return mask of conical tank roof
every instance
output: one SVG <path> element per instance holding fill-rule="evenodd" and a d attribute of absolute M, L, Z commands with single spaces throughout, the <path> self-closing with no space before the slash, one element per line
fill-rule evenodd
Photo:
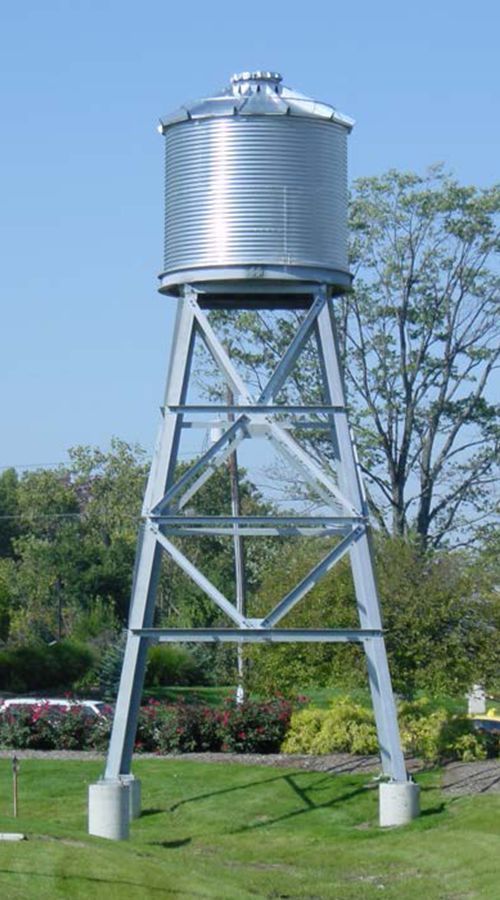
<path fill-rule="evenodd" d="M 354 124 L 354 120 L 341 113 L 329 104 L 312 99 L 290 87 L 283 85 L 280 73 L 265 71 L 238 73 L 232 76 L 230 85 L 214 95 L 183 104 L 178 110 L 160 119 L 159 131 L 163 134 L 168 127 L 181 121 L 221 117 L 244 116 L 288 116 L 314 118 L 332 121 L 343 126 L 350 131 Z"/>

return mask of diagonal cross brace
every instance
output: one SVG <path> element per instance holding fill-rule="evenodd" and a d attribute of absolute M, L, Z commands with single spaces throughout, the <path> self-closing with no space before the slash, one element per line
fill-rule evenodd
<path fill-rule="evenodd" d="M 182 490 L 208 463 L 213 464 L 190 487 L 176 504 L 176 508 L 182 508 L 227 458 L 246 435 L 241 433 L 253 416 L 249 414 L 238 417 L 215 444 L 204 453 L 155 506 L 152 513 L 163 513 Z M 343 495 L 332 478 L 312 460 L 286 430 L 265 416 L 265 429 L 269 438 L 276 447 L 319 494 L 327 505 L 335 507 L 332 503 L 332 497 L 350 514 L 358 515 L 358 511 Z M 255 405 L 264 407 L 277 393 L 286 379 L 303 347 L 316 325 L 318 317 L 326 304 L 326 293 L 323 289 L 317 295 L 297 332 Z M 238 393 L 245 404 L 252 405 L 252 398 L 223 345 L 216 335 L 207 317 L 201 309 L 195 299 L 191 296 L 189 303 L 207 347 L 229 383 Z"/>
<path fill-rule="evenodd" d="M 305 344 L 316 326 L 317 318 L 326 303 L 326 292 L 323 288 L 317 295 L 274 372 L 258 399 L 258 405 L 264 405 L 273 400 L 293 368 Z"/>
<path fill-rule="evenodd" d="M 250 627 L 247 619 L 238 612 L 235 607 L 197 568 L 194 564 L 183 555 L 179 549 L 164 536 L 156 525 L 150 525 L 158 543 L 187 575 L 207 594 L 220 609 L 242 628 Z"/>
<path fill-rule="evenodd" d="M 363 526 L 359 526 L 348 535 L 315 566 L 310 571 L 274 608 L 262 621 L 262 627 L 272 627 L 284 617 L 342 558 L 348 551 L 354 542 L 359 539 L 365 530 Z"/>
<path fill-rule="evenodd" d="M 244 435 L 238 435 L 246 426 L 249 420 L 247 416 L 241 416 L 237 422 L 232 423 L 222 436 L 209 447 L 205 452 L 169 489 L 151 511 L 155 515 L 160 515 L 191 481 L 194 476 L 203 468 L 213 462 L 222 455 L 218 465 L 231 453 L 238 437 L 238 443 L 243 439 Z M 208 478 L 213 474 L 211 470 Z M 225 447 L 229 442 L 229 448 Z"/>

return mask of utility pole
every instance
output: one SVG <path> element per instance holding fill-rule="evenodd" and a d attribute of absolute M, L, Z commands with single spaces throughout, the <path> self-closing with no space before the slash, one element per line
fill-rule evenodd
<path fill-rule="evenodd" d="M 61 641 L 63 633 L 63 625 L 62 602 L 62 584 L 61 579 L 57 576 L 55 583 L 55 590 L 57 601 L 57 637 L 58 641 Z"/>
<path fill-rule="evenodd" d="M 236 604 L 236 609 L 242 616 L 246 616 L 246 597 L 245 566 L 243 540 L 239 534 L 238 525 L 234 523 L 233 530 L 233 540 L 235 564 Z M 241 514 L 237 453 L 235 448 L 230 455 L 228 461 L 228 466 L 230 481 L 231 503 L 231 516 L 237 519 Z M 240 641 L 237 645 L 237 678 L 236 703 L 242 703 L 245 698 L 245 663 L 243 646 Z M 228 385 L 227 392 L 227 407 L 234 405 L 234 393 Z M 235 419 L 234 412 L 228 411 L 228 420 L 231 424 Z"/>

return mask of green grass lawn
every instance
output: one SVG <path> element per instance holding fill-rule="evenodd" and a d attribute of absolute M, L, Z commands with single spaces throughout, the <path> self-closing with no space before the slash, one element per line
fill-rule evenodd
<path fill-rule="evenodd" d="M 500 795 L 444 799 L 439 790 L 439 772 L 421 776 L 423 816 L 407 828 L 381 831 L 377 825 L 377 791 L 364 776 L 333 776 L 321 773 L 248 766 L 138 759 L 134 769 L 143 782 L 143 816 L 132 825 L 130 842 L 116 843 L 86 835 L 86 790 L 102 771 L 100 763 L 35 760 L 22 761 L 20 776 L 20 818 L 10 817 L 11 785 L 10 761 L 0 763 L 0 831 L 24 831 L 30 839 L 20 844 L 0 843 L 0 896 L 9 900 L 20 898 L 104 898 L 108 900 L 150 898 L 215 898 L 219 900 L 247 900 L 284 898 L 310 900 L 386 897 L 407 900 L 459 900 L 500 897 Z"/>
<path fill-rule="evenodd" d="M 143 703 L 147 702 L 148 698 L 153 698 L 164 701 L 173 702 L 178 702 L 182 700 L 188 702 L 205 704 L 211 706 L 220 706 L 228 696 L 234 696 L 236 687 L 196 686 L 174 687 L 162 686 L 154 688 L 148 688 L 143 691 Z"/>
<path fill-rule="evenodd" d="M 151 697 L 161 700 L 175 702 L 182 699 L 188 702 L 199 702 L 214 706 L 221 705 L 227 696 L 234 696 L 235 687 L 214 687 L 161 687 L 145 689 L 143 696 L 145 701 Z M 323 688 L 307 687 L 294 693 L 307 697 L 311 705 L 321 708 L 327 708 L 333 703 L 340 698 L 350 697 L 352 701 L 371 708 L 371 700 L 369 687 L 353 688 L 337 688 L 329 687 Z M 445 695 L 426 695 L 432 709 L 444 708 L 453 714 L 467 713 L 467 701 L 465 697 L 452 697 Z M 500 701 L 488 701 L 488 707 L 495 706 L 500 709 Z M 422 697 L 424 693 L 420 692 L 415 696 Z M 251 695 L 257 699 L 262 699 L 256 694 Z"/>

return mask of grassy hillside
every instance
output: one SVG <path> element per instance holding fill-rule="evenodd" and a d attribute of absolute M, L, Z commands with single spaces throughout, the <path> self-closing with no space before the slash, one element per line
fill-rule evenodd
<path fill-rule="evenodd" d="M 10 761 L 0 760 L 0 831 L 24 831 L 30 839 L 22 844 L 0 843 L 0 895 L 9 899 L 96 898 L 136 900 L 144 898 L 215 898 L 219 900 L 245 900 L 285 898 L 315 900 L 383 897 L 410 900 L 454 900 L 498 897 L 500 880 L 500 795 L 444 799 L 439 790 L 439 773 L 421 776 L 423 816 L 407 828 L 383 831 L 377 827 L 377 791 L 366 777 L 233 765 L 206 764 L 157 760 L 138 760 L 134 771 L 143 779 L 144 814 L 133 826 L 129 843 L 112 843 L 86 834 L 86 788 L 103 771 L 100 763 L 29 760 L 21 762 L 19 802 L 20 818 L 10 818 L 11 780 Z"/>

